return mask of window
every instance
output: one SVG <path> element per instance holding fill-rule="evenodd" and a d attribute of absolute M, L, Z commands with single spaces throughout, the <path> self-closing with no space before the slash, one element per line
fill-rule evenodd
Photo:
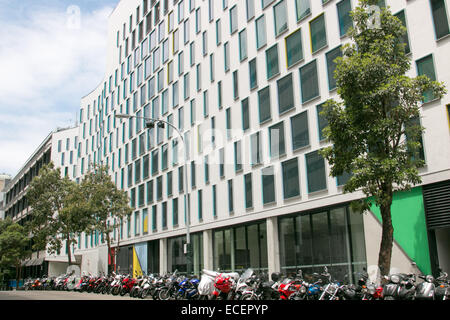
<path fill-rule="evenodd" d="M 323 111 L 323 105 L 324 105 L 323 103 L 319 105 L 318 104 L 316 108 L 317 110 L 318 128 L 319 132 L 319 141 L 323 141 L 325 138 L 323 131 L 324 128 L 328 126 L 328 123 L 325 117 L 321 115 L 322 109 Z"/>
<path fill-rule="evenodd" d="M 237 31 L 238 27 L 237 20 L 237 5 L 236 5 L 232 7 L 229 12 L 230 18 L 230 34 L 232 34 Z"/>
<path fill-rule="evenodd" d="M 274 0 L 261 0 L 262 2 L 262 8 L 264 9 L 271 4 Z"/>
<path fill-rule="evenodd" d="M 406 32 L 401 39 L 401 40 L 405 45 L 405 53 L 407 54 L 411 52 L 410 49 L 409 39 L 408 35 L 408 31 L 406 31 Z M 401 11 L 395 15 L 396 17 L 400 19 L 402 23 L 405 28 L 407 27 L 406 21 L 405 10 L 403 10 Z"/>
<path fill-rule="evenodd" d="M 278 97 L 279 113 L 281 114 L 295 107 L 294 101 L 294 97 L 292 77 L 292 73 L 288 75 L 277 81 L 278 93 Z"/>
<path fill-rule="evenodd" d="M 284 128 L 284 124 L 285 123 L 281 122 L 277 124 L 270 127 L 269 128 L 269 137 L 270 155 L 271 157 L 276 158 L 281 156 L 285 154 L 285 143 Z"/>
<path fill-rule="evenodd" d="M 262 150 L 262 145 L 261 134 L 260 132 L 256 132 L 250 136 L 251 150 L 251 164 L 252 166 L 257 165 L 262 163 L 262 155 L 263 157 Z"/>
<path fill-rule="evenodd" d="M 408 149 L 411 155 L 413 161 L 414 160 L 425 160 L 425 155 L 424 150 L 423 139 L 421 135 L 419 135 L 415 140 L 420 143 L 420 147 L 416 149 L 410 149 L 410 147 L 408 144 Z M 408 121 L 405 125 L 406 136 L 406 140 L 408 140 L 408 135 L 411 139 L 411 137 L 413 133 L 411 130 L 415 131 L 418 127 L 422 126 L 421 125 L 419 117 L 415 117 Z"/>
<path fill-rule="evenodd" d="M 288 68 L 292 66 L 303 59 L 303 50 L 302 46 L 301 29 L 300 29 L 289 35 L 285 40 L 286 48 L 287 62 L 287 66 Z"/>
<path fill-rule="evenodd" d="M 293 150 L 297 150 L 301 148 L 305 147 L 309 145 L 309 141 L 308 118 L 308 112 L 306 111 L 291 117 L 291 121 L 292 145 Z"/>
<path fill-rule="evenodd" d="M 242 110 L 242 127 L 244 131 L 249 129 L 250 127 L 250 119 L 249 102 L 249 98 L 245 98 L 247 99 L 242 100 L 241 104 Z"/>
<path fill-rule="evenodd" d="M 297 21 L 299 21 L 307 16 L 311 14 L 310 5 L 310 0 L 295 0 L 296 5 L 296 9 Z"/>
<path fill-rule="evenodd" d="M 237 172 L 241 170 L 242 170 L 242 150 L 241 141 L 238 141 L 234 142 L 234 152 L 235 158 L 234 156 L 235 166 L 235 171 Z"/>
<path fill-rule="evenodd" d="M 342 0 L 336 4 L 337 7 L 339 24 L 340 36 L 342 37 L 346 35 L 348 31 L 353 25 L 352 19 L 350 15 L 350 13 L 352 9 L 350 0 Z"/>
<path fill-rule="evenodd" d="M 216 45 L 219 45 L 221 42 L 221 21 L 219 18 L 216 22 Z"/>
<path fill-rule="evenodd" d="M 158 201 L 162 199 L 163 191 L 163 176 L 159 176 L 158 178 L 157 176 L 156 187 L 156 191 L 157 199 Z"/>
<path fill-rule="evenodd" d="M 245 29 L 240 32 L 239 33 L 239 53 L 240 61 L 241 61 L 247 58 L 247 34 L 246 29 Z"/>
<path fill-rule="evenodd" d="M 293 159 L 289 160 L 282 163 L 283 187 L 283 193 L 284 199 L 287 199 L 301 195 L 300 194 L 299 178 L 298 163 L 298 158 Z"/>
<path fill-rule="evenodd" d="M 212 202 L 213 210 L 213 217 L 217 217 L 217 187 L 218 186 L 214 185 L 212 187 L 212 196 L 213 204 Z"/>
<path fill-rule="evenodd" d="M 219 149 L 219 174 L 222 179 L 225 175 L 225 166 L 224 168 L 225 162 L 225 157 L 224 148 L 220 148 L 222 149 Z"/>
<path fill-rule="evenodd" d="M 165 229 L 167 228 L 167 202 L 163 202 L 162 205 L 162 228 Z"/>
<path fill-rule="evenodd" d="M 336 88 L 336 84 L 335 73 L 336 66 L 335 59 L 342 56 L 341 46 L 338 47 L 326 53 L 327 70 L 328 80 L 329 89 L 330 91 Z"/>
<path fill-rule="evenodd" d="M 275 185 L 274 172 L 274 168 L 272 167 L 269 167 L 262 169 L 262 178 L 263 204 L 267 204 L 275 202 Z"/>
<path fill-rule="evenodd" d="M 312 48 L 312 52 L 314 53 L 321 49 L 327 45 L 327 40 L 325 22 L 325 15 L 323 14 L 321 15 L 310 22 L 310 33 Z"/>
<path fill-rule="evenodd" d="M 202 190 L 198 190 L 198 203 L 197 201 L 198 207 L 198 219 L 201 221 L 203 218 L 203 203 L 202 198 L 203 200 L 202 194 Z"/>
<path fill-rule="evenodd" d="M 274 6 L 273 11 L 274 9 L 274 17 L 275 31 L 275 35 L 276 37 L 288 29 L 287 17 L 287 13 L 286 0 L 282 0 Z"/>
<path fill-rule="evenodd" d="M 245 197 L 245 208 L 248 209 L 253 207 L 252 187 L 252 175 L 253 174 L 249 173 L 244 176 Z"/>
<path fill-rule="evenodd" d="M 233 96 L 235 100 L 239 98 L 239 93 L 238 76 L 238 71 L 236 70 L 237 71 L 233 71 Z"/>
<path fill-rule="evenodd" d="M 270 96 L 270 86 L 267 86 L 267 87 L 258 91 L 258 99 L 259 113 L 259 117 L 260 123 L 262 123 L 270 119 L 271 119 L 271 115 Z"/>
<path fill-rule="evenodd" d="M 301 85 L 302 103 L 305 103 L 319 96 L 319 88 L 318 81 L 317 68 L 316 59 L 308 64 L 300 68 L 300 81 Z"/>
<path fill-rule="evenodd" d="M 266 50 L 266 61 L 267 79 L 269 79 L 273 77 L 279 73 L 278 51 L 278 46 L 277 44 Z"/>
<path fill-rule="evenodd" d="M 449 34 L 449 25 L 446 10 L 446 5 L 444 0 L 430 0 L 431 5 L 434 24 L 436 38 L 439 39 Z"/>
<path fill-rule="evenodd" d="M 173 226 L 178 226 L 178 198 L 176 198 L 172 200 L 172 218 Z"/>
<path fill-rule="evenodd" d="M 233 180 L 228 180 L 228 207 L 229 213 L 232 213 L 234 210 L 233 190 Z"/>
<path fill-rule="evenodd" d="M 249 72 L 250 84 L 250 88 L 251 90 L 257 87 L 258 83 L 257 78 L 257 59 L 255 58 L 249 62 Z"/>
<path fill-rule="evenodd" d="M 257 49 L 259 49 L 266 45 L 266 29 L 265 16 L 263 15 L 256 20 L 256 37 Z"/>
<path fill-rule="evenodd" d="M 153 180 L 149 180 L 151 181 L 147 182 L 147 204 L 153 203 L 154 199 L 154 193 L 153 184 L 154 186 Z"/>
<path fill-rule="evenodd" d="M 255 0 L 246 0 L 246 6 L 247 22 L 255 16 Z"/>
<path fill-rule="evenodd" d="M 313 152 L 305 155 L 306 163 L 307 175 L 307 179 L 308 193 L 311 193 L 322 190 L 327 189 L 326 182 L 325 163 L 324 158 L 320 155 L 318 151 Z"/>
<path fill-rule="evenodd" d="M 435 81 L 436 79 L 435 71 L 434 66 L 433 57 L 434 56 L 430 55 L 416 61 L 418 75 L 425 75 L 431 80 Z M 423 103 L 429 102 L 435 99 L 434 95 L 433 95 L 432 91 L 429 90 L 424 93 L 424 98 Z"/>
<path fill-rule="evenodd" d="M 227 41 L 224 45 L 224 66 L 225 72 L 229 71 L 230 67 L 230 53 L 229 44 Z"/>

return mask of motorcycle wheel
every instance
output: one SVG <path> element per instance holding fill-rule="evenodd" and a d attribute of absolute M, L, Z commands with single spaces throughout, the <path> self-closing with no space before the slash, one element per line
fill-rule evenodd
<path fill-rule="evenodd" d="M 395 298 L 391 296 L 387 296 L 383 299 L 386 300 L 395 300 Z"/>
<path fill-rule="evenodd" d="M 124 296 L 127 292 L 128 290 L 126 288 L 122 288 L 120 291 L 120 296 Z"/>
<path fill-rule="evenodd" d="M 159 296 L 158 294 L 160 300 L 169 300 L 170 296 L 169 295 L 169 289 L 167 288 L 163 289 L 162 288 L 159 292 Z"/>
<path fill-rule="evenodd" d="M 116 286 L 117 287 L 113 287 L 111 291 L 111 294 L 115 296 L 119 294 L 120 290 L 120 287 Z"/>
<path fill-rule="evenodd" d="M 108 291 L 108 287 L 107 286 L 103 286 L 101 293 L 104 294 L 106 294 Z"/>

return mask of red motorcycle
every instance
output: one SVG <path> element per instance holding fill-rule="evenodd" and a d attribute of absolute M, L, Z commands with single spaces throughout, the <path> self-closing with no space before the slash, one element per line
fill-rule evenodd
<path fill-rule="evenodd" d="M 227 274 L 221 273 L 217 275 L 215 279 L 214 284 L 215 290 L 214 288 L 213 295 L 214 299 L 223 300 L 228 300 L 228 297 L 234 288 L 235 280 L 232 276 L 232 274 Z"/>
<path fill-rule="evenodd" d="M 137 280 L 130 275 L 127 275 L 122 281 L 122 287 L 120 293 L 121 296 L 123 296 L 128 293 L 130 293 L 133 287 L 137 284 Z"/>
<path fill-rule="evenodd" d="M 280 295 L 280 299 L 283 300 L 289 300 L 292 295 L 302 290 L 303 285 L 301 280 L 296 279 L 286 278 L 279 286 L 278 291 Z M 303 290 L 306 291 L 306 288 Z"/>

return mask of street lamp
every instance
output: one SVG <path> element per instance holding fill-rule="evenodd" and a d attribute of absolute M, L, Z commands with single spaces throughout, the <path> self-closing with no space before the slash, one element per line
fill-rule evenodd
<path fill-rule="evenodd" d="M 183 142 L 184 148 L 185 165 L 184 172 L 185 196 L 185 205 L 187 208 L 186 231 L 186 245 L 184 249 L 184 253 L 186 254 L 187 270 L 187 274 L 190 275 L 192 271 L 192 256 L 190 236 L 190 200 L 188 194 L 188 182 L 187 178 L 188 162 L 187 147 L 186 142 L 183 136 L 177 127 L 170 123 L 164 120 L 138 116 L 123 114 L 116 114 L 115 117 L 121 119 L 128 119 L 133 118 L 142 119 L 146 121 L 145 127 L 148 129 L 154 128 L 156 124 L 159 128 L 163 128 L 166 124 L 175 130 L 180 137 L 182 142 Z"/>

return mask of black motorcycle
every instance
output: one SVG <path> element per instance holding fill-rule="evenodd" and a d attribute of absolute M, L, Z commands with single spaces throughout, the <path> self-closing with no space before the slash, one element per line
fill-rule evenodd
<path fill-rule="evenodd" d="M 383 286 L 383 300 L 412 300 L 415 295 L 415 282 L 414 278 L 415 278 L 414 274 L 408 274 L 401 273 L 397 274 L 393 274 L 389 276 L 385 276 L 385 278 L 388 282 Z"/>

